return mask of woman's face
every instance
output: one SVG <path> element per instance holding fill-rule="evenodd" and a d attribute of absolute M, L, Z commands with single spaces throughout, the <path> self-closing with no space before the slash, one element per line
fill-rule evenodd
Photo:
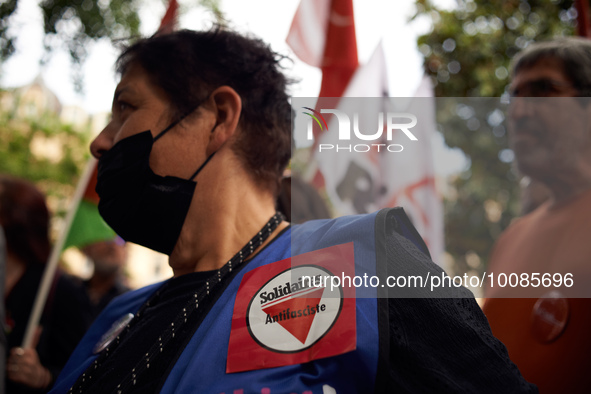
<path fill-rule="evenodd" d="M 120 140 L 145 131 L 149 129 L 154 137 L 171 124 L 173 120 L 171 115 L 174 111 L 165 93 L 162 89 L 151 82 L 146 71 L 140 65 L 132 64 L 122 77 L 115 91 L 112 106 L 112 117 L 108 124 L 91 144 L 91 152 L 97 159 Z M 187 179 L 205 159 L 204 139 L 205 133 L 200 133 L 194 128 L 201 128 L 204 118 L 190 123 L 184 121 L 182 125 L 177 125 L 154 143 L 150 157 L 150 166 L 155 173 L 162 176 L 170 175 Z"/>

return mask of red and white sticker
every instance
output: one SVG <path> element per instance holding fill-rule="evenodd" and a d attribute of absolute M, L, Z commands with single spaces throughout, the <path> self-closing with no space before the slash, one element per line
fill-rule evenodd
<path fill-rule="evenodd" d="M 348 243 L 331 247 L 282 260 L 253 270 L 244 275 L 236 297 L 229 345 L 226 372 L 230 373 L 295 364 L 345 353 L 356 349 L 355 295 L 353 287 L 332 286 L 328 277 L 347 275 L 353 277 L 354 270 L 353 243 Z"/>

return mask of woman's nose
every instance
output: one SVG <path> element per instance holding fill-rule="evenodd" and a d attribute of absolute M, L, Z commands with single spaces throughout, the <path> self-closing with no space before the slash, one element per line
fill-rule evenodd
<path fill-rule="evenodd" d="M 113 133 L 109 133 L 109 125 L 107 125 L 101 132 L 92 142 L 90 145 L 90 150 L 92 155 L 97 159 L 98 159 L 113 146 Z"/>

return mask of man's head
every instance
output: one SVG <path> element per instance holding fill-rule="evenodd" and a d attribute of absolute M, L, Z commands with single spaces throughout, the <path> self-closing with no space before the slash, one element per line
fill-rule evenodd
<path fill-rule="evenodd" d="M 588 99 L 581 97 L 591 95 L 591 41 L 575 38 L 562 38 L 554 41 L 532 44 L 514 59 L 510 90 L 513 98 L 509 114 L 509 132 L 511 146 L 515 153 L 517 165 L 521 172 L 545 183 L 570 176 L 580 170 L 582 161 L 590 161 L 591 135 Z"/>
<path fill-rule="evenodd" d="M 523 97 L 545 97 L 558 95 L 564 92 L 567 87 L 576 90 L 575 96 L 591 96 L 591 40 L 575 37 L 565 37 L 549 41 L 532 44 L 513 58 L 512 75 L 512 92 Z M 544 61 L 552 65 L 555 71 L 563 76 L 558 82 L 564 82 L 564 85 L 540 84 L 527 86 L 528 90 L 515 91 L 515 80 L 519 74 L 537 69 Z"/>
<path fill-rule="evenodd" d="M 30 182 L 6 175 L 0 175 L 0 225 L 4 230 L 8 252 L 16 257 L 26 264 L 34 263 L 43 264 L 47 261 L 50 252 L 49 229 L 50 215 L 45 200 L 45 196 Z"/>
<path fill-rule="evenodd" d="M 138 65 L 146 71 L 153 84 L 161 88 L 174 108 L 173 121 L 189 114 L 202 104 L 215 89 L 223 85 L 230 86 L 239 94 L 242 101 L 242 110 L 239 123 L 240 135 L 232 147 L 256 179 L 268 184 L 275 191 L 282 173 L 290 158 L 291 132 L 291 111 L 286 92 L 288 81 L 281 71 L 279 63 L 282 57 L 271 51 L 269 47 L 260 40 L 246 37 L 230 31 L 215 29 L 207 32 L 198 32 L 185 30 L 141 40 L 124 50 L 118 60 L 118 70 L 122 75 L 134 65 Z"/>
<path fill-rule="evenodd" d="M 111 240 L 95 242 L 84 246 L 81 249 L 86 256 L 93 262 L 95 274 L 104 276 L 116 274 L 125 266 L 127 259 L 127 251 L 125 242 L 121 238 L 117 237 L 115 239 Z"/>

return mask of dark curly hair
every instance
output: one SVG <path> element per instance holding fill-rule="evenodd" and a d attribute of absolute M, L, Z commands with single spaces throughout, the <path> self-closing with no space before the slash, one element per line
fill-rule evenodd
<path fill-rule="evenodd" d="M 290 82 L 281 71 L 279 63 L 284 57 L 274 52 L 261 40 L 245 36 L 216 26 L 211 31 L 195 31 L 183 30 L 139 40 L 122 52 L 117 61 L 117 70 L 121 75 L 133 64 L 138 64 L 146 70 L 152 82 L 164 90 L 176 111 L 174 115 L 177 119 L 192 112 L 218 87 L 225 85 L 232 87 L 242 98 L 242 110 L 239 123 L 241 132 L 232 148 L 251 171 L 256 180 L 261 181 L 277 194 L 279 181 L 291 155 L 291 111 L 286 89 Z"/>

